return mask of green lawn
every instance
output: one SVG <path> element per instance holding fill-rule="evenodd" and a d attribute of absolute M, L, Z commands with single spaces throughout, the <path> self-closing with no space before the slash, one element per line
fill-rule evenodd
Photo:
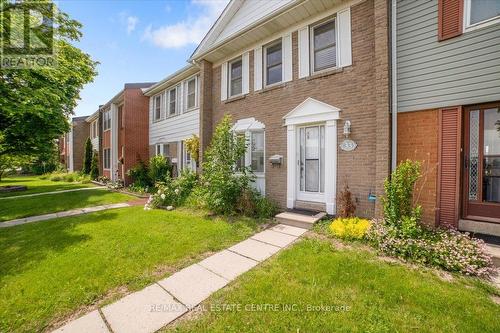
<path fill-rule="evenodd" d="M 48 179 L 43 180 L 38 178 L 41 176 L 14 176 L 12 177 L 4 177 L 0 182 L 0 186 L 15 185 L 25 185 L 29 188 L 25 191 L 14 192 L 6 193 L 0 193 L 0 197 L 6 197 L 47 192 L 80 188 L 91 187 L 96 186 L 91 183 L 84 184 L 78 183 L 72 183 L 61 181 L 55 182 Z"/>
<path fill-rule="evenodd" d="M 89 190 L 65 193 L 49 194 L 39 196 L 0 200 L 0 222 L 3 221 L 25 217 L 57 212 L 86 207 L 129 201 L 135 198 L 124 194 L 101 189 Z"/>
<path fill-rule="evenodd" d="M 46 330 L 50 324 L 62 319 L 78 309 L 98 303 L 107 303 L 129 291 L 139 289 L 201 259 L 201 255 L 220 250 L 248 237 L 257 227 L 257 222 L 248 218 L 229 222 L 219 219 L 211 219 L 185 211 L 175 211 L 169 212 L 161 210 L 144 211 L 142 207 L 130 207 L 47 221 L 10 228 L 0 229 L 0 332 L 26 332 Z"/>
<path fill-rule="evenodd" d="M 391 264 L 376 258 L 374 254 L 363 250 L 340 250 L 333 248 L 330 242 L 310 239 L 303 241 L 242 276 L 228 287 L 219 291 L 204 303 L 205 312 L 191 320 L 187 319 L 164 331 L 189 332 L 467 332 L 500 332 L 500 307 L 490 300 L 489 293 L 494 292 L 492 288 L 472 279 L 456 278 L 451 282 L 441 280 L 433 271 L 411 269 L 400 264 Z M 261 311 L 251 305 L 277 304 L 276 308 Z M 332 306 L 332 309 L 310 307 L 308 312 L 308 306 Z"/>

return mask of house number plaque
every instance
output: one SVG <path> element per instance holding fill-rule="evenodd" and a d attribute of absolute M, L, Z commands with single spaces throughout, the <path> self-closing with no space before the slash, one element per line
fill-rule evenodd
<path fill-rule="evenodd" d="M 340 148 L 345 151 L 353 151 L 357 146 L 357 144 L 352 140 L 350 139 L 346 139 L 340 144 Z"/>

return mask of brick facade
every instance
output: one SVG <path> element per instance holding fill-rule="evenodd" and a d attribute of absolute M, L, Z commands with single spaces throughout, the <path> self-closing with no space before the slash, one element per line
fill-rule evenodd
<path fill-rule="evenodd" d="M 428 225 L 433 226 L 435 225 L 437 186 L 438 154 L 439 110 L 426 110 L 413 112 L 399 113 L 397 126 L 398 130 L 397 140 L 398 144 L 397 153 L 397 159 L 398 163 L 407 159 L 421 161 L 423 177 L 417 183 L 415 195 L 418 203 L 422 205 L 423 211 L 422 221 Z"/>
<path fill-rule="evenodd" d="M 266 158 L 266 195 L 278 202 L 282 208 L 286 206 L 287 168 L 287 140 L 286 129 L 283 125 L 283 116 L 309 97 L 313 98 L 341 109 L 342 120 L 338 121 L 338 142 L 343 141 L 342 128 L 346 119 L 352 122 L 352 138 L 358 145 L 357 149 L 349 153 L 338 149 L 337 187 L 339 191 L 346 181 L 349 185 L 357 204 L 357 215 L 370 217 L 376 214 L 375 203 L 368 201 L 369 193 L 377 194 L 380 198 L 383 181 L 389 173 L 390 147 L 388 69 L 387 8 L 385 2 L 369 0 L 353 6 L 351 12 L 353 66 L 321 75 L 298 79 L 298 32 L 292 33 L 293 80 L 284 84 L 257 92 L 253 91 L 253 52 L 250 52 L 250 94 L 233 100 L 221 101 L 221 66 L 213 67 L 212 75 L 206 74 L 207 78 L 212 76 L 211 89 L 212 98 L 211 116 L 201 116 L 202 133 L 207 130 L 212 132 L 225 113 L 232 115 L 233 121 L 245 118 L 252 117 L 265 124 Z M 271 156 L 277 154 L 285 156 L 284 164 L 279 167 L 272 167 L 267 160 Z M 204 107 L 202 113 L 211 111 L 209 107 Z M 206 130 L 207 123 L 212 125 Z M 210 68 L 206 63 L 202 67 Z M 200 75 L 204 78 L 204 69 Z"/>
<path fill-rule="evenodd" d="M 74 117 L 72 127 L 73 125 L 73 143 L 72 141 L 73 149 L 73 171 L 81 171 L 83 167 L 83 160 L 85 145 L 86 140 L 89 138 L 90 129 L 89 125 L 85 120 L 86 117 L 80 117 L 75 119 Z"/>

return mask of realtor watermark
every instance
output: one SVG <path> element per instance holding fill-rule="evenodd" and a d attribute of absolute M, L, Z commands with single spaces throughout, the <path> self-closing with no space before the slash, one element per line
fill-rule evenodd
<path fill-rule="evenodd" d="M 347 312 L 351 311 L 351 306 L 343 304 L 303 304 L 289 303 L 285 304 L 277 303 L 249 303 L 245 304 L 239 303 L 217 303 L 206 305 L 202 304 L 193 306 L 177 304 L 173 303 L 174 304 L 155 304 L 151 305 L 150 312 L 183 312 L 186 308 L 191 311 L 229 312 Z"/>
<path fill-rule="evenodd" d="M 56 44 L 54 38 L 55 7 L 52 2 L 38 1 L 7 1 L 0 4 L 0 25 L 2 29 L 0 36 L 0 68 L 7 69 L 23 69 L 53 67 L 57 66 L 56 55 Z"/>

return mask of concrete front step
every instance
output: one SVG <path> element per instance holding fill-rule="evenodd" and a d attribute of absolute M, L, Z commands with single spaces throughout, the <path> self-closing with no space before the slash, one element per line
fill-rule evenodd
<path fill-rule="evenodd" d="M 494 266 L 500 268 L 500 246 L 491 244 L 486 244 L 486 248 L 488 252 L 492 257 Z"/>
<path fill-rule="evenodd" d="M 276 222 L 287 225 L 301 228 L 306 229 L 311 229 L 314 224 L 325 216 L 326 216 L 326 213 L 322 212 L 312 216 L 295 213 L 288 212 L 284 212 L 275 216 Z"/>

